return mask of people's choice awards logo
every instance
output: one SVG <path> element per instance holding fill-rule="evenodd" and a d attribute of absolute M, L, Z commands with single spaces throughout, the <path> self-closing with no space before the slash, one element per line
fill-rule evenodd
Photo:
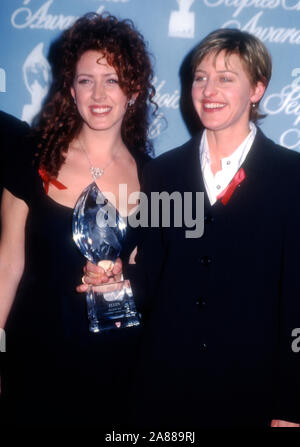
<path fill-rule="evenodd" d="M 26 59 L 23 66 L 23 78 L 26 87 L 31 96 L 31 104 L 25 104 L 22 113 L 22 120 L 24 120 L 30 124 L 35 115 L 40 111 L 41 104 L 48 91 L 50 80 L 50 75 L 51 69 L 49 64 L 43 53 L 44 42 L 41 42 L 33 49 Z"/>
<path fill-rule="evenodd" d="M 0 92 L 6 92 L 6 73 L 4 69 L 2 68 L 0 68 Z"/>
<path fill-rule="evenodd" d="M 291 83 L 282 88 L 281 92 L 268 95 L 264 101 L 263 104 L 264 111 L 269 115 L 273 115 L 283 113 L 288 116 L 293 116 L 293 127 L 284 131 L 280 138 L 280 144 L 290 149 L 296 150 L 300 152 L 300 129 L 296 127 L 300 125 L 300 68 L 297 67 L 293 69 L 291 74 L 294 79 Z"/>
<path fill-rule="evenodd" d="M 34 12 L 28 7 L 24 7 L 19 8 L 14 11 L 11 17 L 11 22 L 14 28 L 20 29 L 29 28 L 47 29 L 52 30 L 58 29 L 62 30 L 69 27 L 73 24 L 77 17 L 71 16 L 65 16 L 61 14 L 55 15 L 48 13 L 49 9 L 53 2 L 53 0 L 49 0 L 40 6 L 38 10 Z M 25 6 L 27 6 L 31 2 L 28 0 L 23 2 Z"/>
<path fill-rule="evenodd" d="M 54 0 L 47 0 L 35 10 L 31 4 L 31 0 L 23 0 L 23 6 L 15 10 L 12 14 L 11 19 L 11 23 L 14 28 L 21 29 L 27 28 L 36 29 L 57 30 L 55 29 L 63 30 L 71 26 L 78 18 L 78 16 L 58 14 L 53 14 L 49 12 L 50 8 L 54 3 Z M 126 3 L 131 0 L 93 0 L 98 2 L 100 1 Z M 105 10 L 105 5 L 100 5 L 96 11 L 96 12 L 100 14 Z M 62 2 L 56 2 L 60 7 Z"/>
<path fill-rule="evenodd" d="M 264 10 L 273 10 L 281 8 L 285 11 L 284 15 L 286 16 L 287 12 L 292 12 L 295 14 L 300 11 L 300 0 L 203 0 L 205 5 L 210 8 L 225 7 L 234 9 L 231 19 L 225 22 L 221 27 L 224 28 L 237 28 L 255 35 L 263 41 L 280 44 L 285 43 L 300 45 L 300 29 L 295 27 L 284 27 L 281 23 L 279 27 L 276 23 L 269 24 L 269 20 L 266 20 L 264 16 Z M 245 23 L 241 17 L 245 9 L 249 7 L 248 13 L 243 15 L 249 20 Z M 250 16 L 251 9 L 258 9 L 259 11 L 251 17 Z M 269 26 L 264 26 L 267 22 Z"/>
<path fill-rule="evenodd" d="M 194 1 L 195 0 L 177 0 L 179 7 L 179 11 L 172 11 L 169 22 L 169 36 L 171 37 L 190 38 L 194 38 L 195 30 L 195 15 L 193 12 L 189 12 L 189 10 Z"/>
<path fill-rule="evenodd" d="M 171 92 L 165 90 L 166 86 L 166 80 L 160 80 L 156 77 L 154 77 L 153 82 L 156 92 L 154 99 L 161 111 L 163 107 L 175 110 L 179 109 L 180 94 L 178 89 Z M 156 116 L 152 122 L 149 127 L 148 134 L 150 139 L 153 139 L 159 136 L 166 128 L 166 119 L 164 113 L 160 112 Z"/>

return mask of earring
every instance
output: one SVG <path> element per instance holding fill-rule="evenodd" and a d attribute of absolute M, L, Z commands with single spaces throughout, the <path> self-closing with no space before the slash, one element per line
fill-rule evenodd
<path fill-rule="evenodd" d="M 256 108 L 257 103 L 256 105 L 256 103 L 252 103 L 251 105 L 253 109 Z"/>
<path fill-rule="evenodd" d="M 128 106 L 130 106 L 130 107 L 134 105 L 135 101 L 134 99 L 130 99 L 128 102 Z"/>
<path fill-rule="evenodd" d="M 76 98 L 74 96 L 73 100 L 75 105 L 77 104 Z"/>

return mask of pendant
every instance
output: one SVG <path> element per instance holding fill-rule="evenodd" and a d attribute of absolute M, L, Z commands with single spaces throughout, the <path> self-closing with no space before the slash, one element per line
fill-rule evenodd
<path fill-rule="evenodd" d="M 91 166 L 90 169 L 90 171 L 94 179 L 95 180 L 96 180 L 103 175 L 104 171 L 104 170 L 97 167 Z"/>

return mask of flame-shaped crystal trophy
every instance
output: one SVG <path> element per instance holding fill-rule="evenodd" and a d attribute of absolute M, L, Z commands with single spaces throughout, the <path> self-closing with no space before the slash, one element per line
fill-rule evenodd
<path fill-rule="evenodd" d="M 88 260 L 101 266 L 106 270 L 112 269 L 114 263 L 121 251 L 126 234 L 127 223 L 102 193 L 94 181 L 82 192 L 75 206 L 73 217 L 73 238 L 80 251 Z M 86 293 L 86 297 L 89 325 L 89 330 L 94 333 L 140 325 L 140 317 L 136 309 L 129 280 L 123 280 L 118 282 L 109 283 L 94 288 L 90 285 Z"/>

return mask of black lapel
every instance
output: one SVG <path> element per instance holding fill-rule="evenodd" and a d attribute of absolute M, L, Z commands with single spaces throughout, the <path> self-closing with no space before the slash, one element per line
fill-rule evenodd
<path fill-rule="evenodd" d="M 265 136 L 262 131 L 258 128 L 253 144 L 243 163 L 241 167 L 245 170 L 246 176 L 249 175 L 251 176 L 254 175 L 256 176 L 263 173 L 271 162 L 270 154 L 269 150 L 270 144 L 273 145 L 274 143 Z"/>
<path fill-rule="evenodd" d="M 204 192 L 205 206 L 211 206 L 209 200 L 204 183 L 201 167 L 200 158 L 200 154 L 199 150 L 202 132 L 198 134 L 188 142 L 183 150 L 185 151 L 185 161 L 183 165 L 182 164 L 182 169 L 185 169 L 183 183 L 184 181 L 185 189 L 186 191 L 197 192 Z"/>
<path fill-rule="evenodd" d="M 233 194 L 228 203 L 224 206 L 220 201 L 216 202 L 229 211 L 242 205 L 245 201 L 251 200 L 250 197 L 256 198 L 267 192 L 266 187 L 269 181 L 269 174 L 272 173 L 273 158 L 274 152 L 270 148 L 275 144 L 265 136 L 258 127 L 256 135 L 251 148 L 241 166 L 245 172 L 245 180 L 240 184 L 238 189 Z"/>
<path fill-rule="evenodd" d="M 205 206 L 207 209 L 223 207 L 225 206 L 218 201 L 213 205 L 210 204 L 204 183 L 201 169 L 199 149 L 202 132 L 186 143 L 182 149 L 184 158 L 182 165 L 182 179 L 185 190 L 194 192 L 199 191 L 204 192 L 205 202 Z M 253 144 L 241 167 L 245 170 L 246 177 L 245 181 L 245 185 L 240 185 L 249 187 L 257 183 L 257 180 L 263 178 L 262 174 L 271 166 L 272 162 L 269 149 L 274 143 L 265 136 L 262 131 L 258 128 Z M 234 200 L 234 194 L 233 197 L 229 200 Z"/>

